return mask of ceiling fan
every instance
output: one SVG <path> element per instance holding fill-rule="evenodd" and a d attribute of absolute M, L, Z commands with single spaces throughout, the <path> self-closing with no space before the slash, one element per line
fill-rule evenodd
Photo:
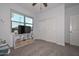
<path fill-rule="evenodd" d="M 46 8 L 48 6 L 47 3 L 42 3 Z M 32 6 L 34 6 L 38 3 L 33 3 Z"/>

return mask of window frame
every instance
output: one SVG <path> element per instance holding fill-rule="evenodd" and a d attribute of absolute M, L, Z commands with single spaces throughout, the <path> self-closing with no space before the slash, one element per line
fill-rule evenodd
<path fill-rule="evenodd" d="M 33 20 L 34 18 L 30 16 L 28 16 L 15 10 L 14 9 L 10 9 L 10 16 L 11 28 L 11 32 L 13 32 L 12 29 L 12 22 L 21 23 L 23 23 L 25 27 L 26 24 L 28 24 L 32 25 L 32 30 L 33 28 Z M 19 14 L 24 16 L 24 22 L 14 21 L 11 20 L 12 16 L 12 12 L 13 13 Z M 25 17 L 28 17 L 32 19 L 32 24 L 30 23 L 26 23 L 25 20 L 26 20 Z"/>

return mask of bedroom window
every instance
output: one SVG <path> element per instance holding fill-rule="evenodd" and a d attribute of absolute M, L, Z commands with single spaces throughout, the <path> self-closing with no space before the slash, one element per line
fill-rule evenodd
<path fill-rule="evenodd" d="M 32 28 L 32 18 L 26 17 L 25 18 L 25 26 L 31 26 Z"/>
<path fill-rule="evenodd" d="M 22 14 L 16 12 L 12 12 L 11 15 L 11 28 L 13 33 L 14 31 L 18 30 L 18 26 L 21 25 L 28 26 L 32 27 L 33 26 L 32 23 L 32 18 L 26 16 Z"/>

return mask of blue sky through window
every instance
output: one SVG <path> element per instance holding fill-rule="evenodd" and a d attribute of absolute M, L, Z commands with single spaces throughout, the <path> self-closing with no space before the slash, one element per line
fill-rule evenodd
<path fill-rule="evenodd" d="M 11 20 L 13 21 L 24 22 L 24 16 L 19 14 L 13 13 L 12 14 L 12 19 Z"/>
<path fill-rule="evenodd" d="M 25 23 L 29 23 L 32 24 L 32 18 L 26 17 L 25 18 Z"/>

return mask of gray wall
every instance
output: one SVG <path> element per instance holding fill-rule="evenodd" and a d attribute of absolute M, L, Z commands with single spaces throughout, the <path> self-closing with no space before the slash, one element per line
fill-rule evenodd
<path fill-rule="evenodd" d="M 35 34 L 35 38 L 37 39 L 41 39 L 52 42 L 57 44 L 62 45 L 64 46 L 64 42 L 65 38 L 64 34 L 65 22 L 64 24 L 65 20 L 65 17 L 64 19 L 65 15 L 65 11 L 64 7 L 65 9 L 64 5 L 59 5 L 61 6 L 57 6 L 57 7 L 52 9 L 40 14 L 36 17 L 36 20 L 38 20 L 36 25 L 35 30 L 36 31 Z"/>

